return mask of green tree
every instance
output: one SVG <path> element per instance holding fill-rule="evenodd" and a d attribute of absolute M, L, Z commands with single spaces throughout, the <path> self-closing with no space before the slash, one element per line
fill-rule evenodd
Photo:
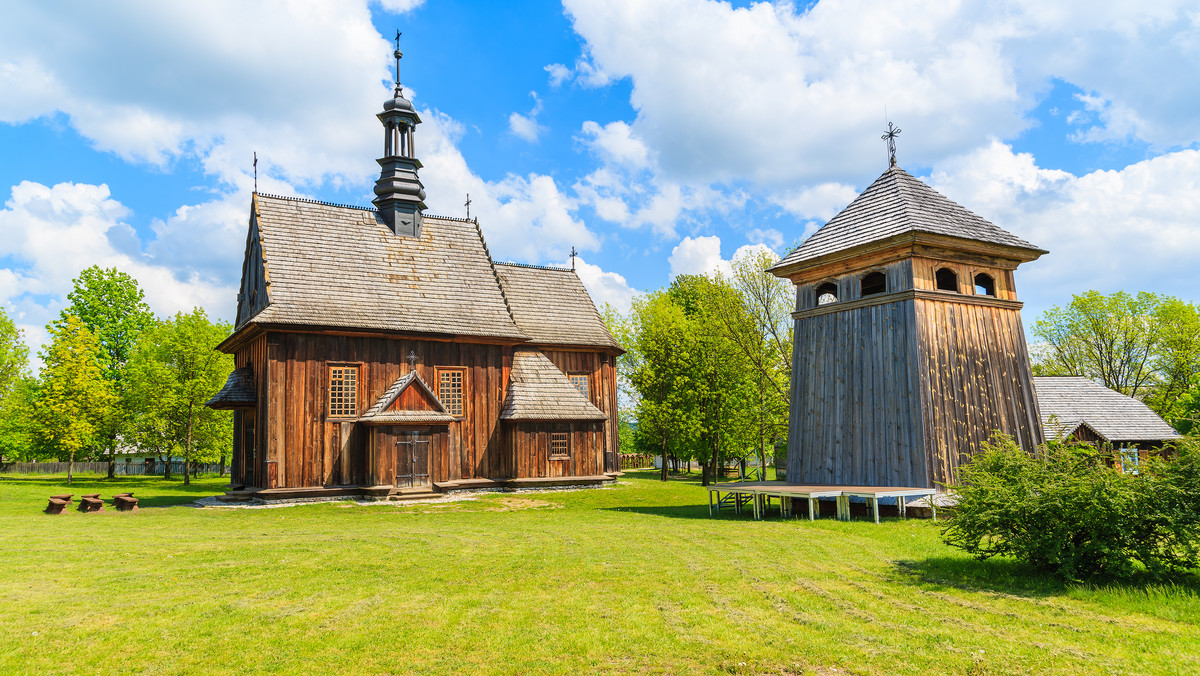
<path fill-rule="evenodd" d="M 23 333 L 0 307 L 0 456 L 8 458 L 26 458 L 30 453 L 29 439 L 31 399 L 33 385 L 28 370 L 28 348 L 25 343 Z"/>
<path fill-rule="evenodd" d="M 68 295 L 69 304 L 63 311 L 63 317 L 75 315 L 95 336 L 99 342 L 104 375 L 110 382 L 116 394 L 124 399 L 126 392 L 126 365 L 141 334 L 155 324 L 155 319 L 136 280 L 131 276 L 114 268 L 105 269 L 94 265 L 82 271 L 73 282 L 73 289 Z M 122 411 L 107 421 L 107 426 L 101 433 L 105 440 L 105 450 L 108 457 L 110 479 L 114 473 L 118 440 L 129 433 L 130 418 Z"/>
<path fill-rule="evenodd" d="M 130 436 L 136 443 L 161 455 L 167 463 L 172 454 L 182 455 L 185 461 L 185 484 L 190 483 L 190 469 L 194 461 L 214 461 L 230 446 L 232 437 L 232 415 L 227 411 L 215 411 L 203 405 L 222 387 L 233 368 L 232 358 L 213 349 L 232 329 L 227 323 L 211 321 L 200 307 L 189 313 L 180 313 L 143 333 L 128 363 L 127 405 L 134 421 L 129 428 Z"/>
<path fill-rule="evenodd" d="M 1033 333 L 1040 341 L 1031 350 L 1035 358 L 1034 368 L 1036 375 L 1079 375 L 1091 378 L 1111 388 L 1144 401 L 1156 412 L 1181 429 L 1187 426 L 1186 396 L 1200 372 L 1200 307 L 1177 298 L 1142 292 L 1134 295 L 1123 292 L 1106 295 L 1090 291 L 1075 297 L 1066 308 L 1051 308 L 1034 324 Z"/>
<path fill-rule="evenodd" d="M 68 315 L 48 326 L 51 342 L 41 355 L 43 362 L 41 380 L 34 406 L 34 417 L 43 445 L 69 461 L 67 482 L 72 482 L 73 464 L 77 457 L 92 455 L 106 443 L 105 431 L 111 428 L 111 419 L 117 415 L 118 399 L 109 380 L 104 377 L 102 352 L 99 340 L 76 316 Z"/>

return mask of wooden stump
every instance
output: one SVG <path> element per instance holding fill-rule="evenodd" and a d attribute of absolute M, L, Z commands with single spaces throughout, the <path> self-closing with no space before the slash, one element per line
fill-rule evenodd
<path fill-rule="evenodd" d="M 85 513 L 103 512 L 103 503 L 98 497 L 86 496 L 82 496 L 78 510 Z"/>
<path fill-rule="evenodd" d="M 118 511 L 140 511 L 138 505 L 138 499 L 131 496 L 131 494 L 122 494 L 114 497 L 113 504 Z"/>
<path fill-rule="evenodd" d="M 65 500 L 57 496 L 49 497 L 49 503 L 44 511 L 47 514 L 51 514 L 55 515 L 64 514 L 66 507 L 70 504 L 69 500 Z"/>

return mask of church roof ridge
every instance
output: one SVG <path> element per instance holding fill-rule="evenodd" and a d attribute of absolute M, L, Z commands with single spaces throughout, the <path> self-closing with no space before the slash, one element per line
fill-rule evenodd
<path fill-rule="evenodd" d="M 378 209 L 374 207 L 369 207 L 314 199 L 259 192 L 253 193 L 260 197 L 320 205 L 338 208 L 343 208 L 378 213 Z M 426 214 L 423 218 L 466 223 L 473 223 L 474 219 L 450 216 L 444 216 L 432 214 Z"/>

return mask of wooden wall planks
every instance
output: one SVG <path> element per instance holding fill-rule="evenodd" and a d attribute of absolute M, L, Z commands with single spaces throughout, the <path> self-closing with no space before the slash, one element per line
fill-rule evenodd
<path fill-rule="evenodd" d="M 431 466 L 433 481 L 441 482 L 467 478 L 504 478 L 547 475 L 550 465 L 518 453 L 520 435 L 507 433 L 499 419 L 510 375 L 512 348 L 507 346 L 398 338 L 362 337 L 272 331 L 260 336 L 237 351 L 237 365 L 253 367 L 258 389 L 257 417 L 258 466 L 234 479 L 262 487 L 300 487 L 367 484 L 387 479 L 388 461 L 373 445 L 371 431 L 351 418 L 333 418 L 326 416 L 329 364 L 358 365 L 357 410 L 364 413 L 408 367 L 406 358 L 410 351 L 418 355 L 415 369 L 437 393 L 436 367 L 464 367 L 464 415 L 458 420 L 434 429 Z M 580 452 L 559 468 L 570 475 L 617 471 L 618 459 L 615 357 L 577 350 L 546 350 L 547 356 L 566 373 L 589 373 L 590 400 L 611 417 L 607 422 L 587 425 L 574 432 L 573 442 Z M 538 432 L 527 434 L 529 443 L 547 443 Z M 261 485 L 272 473 L 279 478 L 274 486 Z M 235 456 L 243 450 L 235 435 Z M 243 415 L 235 413 L 235 424 L 241 424 Z"/>
<path fill-rule="evenodd" d="M 928 486 L 957 480 L 957 467 L 997 430 L 1010 435 L 1031 452 L 1043 439 L 1018 309 L 906 297 L 899 301 L 799 317 L 795 325 L 793 386 L 789 441 L 789 478 L 796 481 L 819 483 Z"/>

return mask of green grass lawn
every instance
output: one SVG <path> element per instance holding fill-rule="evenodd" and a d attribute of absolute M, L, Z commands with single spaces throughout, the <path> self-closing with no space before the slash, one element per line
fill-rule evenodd
<path fill-rule="evenodd" d="M 552 493 L 490 494 L 473 501 L 409 506 L 326 503 L 274 509 L 198 509 L 189 501 L 220 492 L 226 481 L 203 478 L 190 487 L 156 478 L 79 478 L 71 489 L 48 477 L 0 477 L 0 673 L 354 673 L 766 673 L 783 674 L 1200 673 L 1200 585 L 1064 586 L 1031 575 L 1010 561 L 975 562 L 940 543 L 937 526 L 927 521 L 753 521 L 748 517 L 707 518 L 706 494 L 695 481 L 657 482 L 651 472 L 630 472 L 616 488 Z M 147 508 L 138 513 L 43 515 L 47 495 L 59 492 L 111 494 L 131 489 Z"/>

